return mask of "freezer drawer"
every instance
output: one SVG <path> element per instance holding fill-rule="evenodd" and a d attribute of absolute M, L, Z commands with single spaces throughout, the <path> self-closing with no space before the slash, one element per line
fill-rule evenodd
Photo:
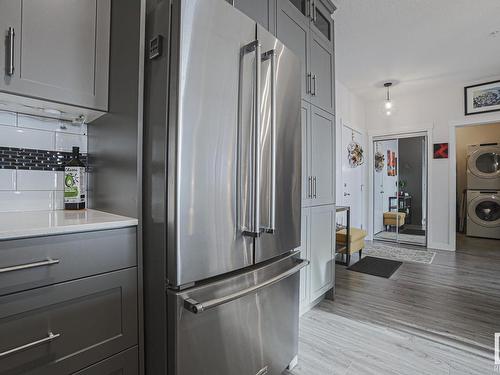
<path fill-rule="evenodd" d="M 173 358 L 169 358 L 173 375 L 192 375 L 232 374 L 247 375 L 280 374 L 286 367 L 298 352 L 299 282 L 299 270 L 308 263 L 300 259 L 294 254 L 257 269 L 180 293 L 169 292 L 170 306 L 174 307 L 170 312 L 171 332 L 174 342 Z"/>

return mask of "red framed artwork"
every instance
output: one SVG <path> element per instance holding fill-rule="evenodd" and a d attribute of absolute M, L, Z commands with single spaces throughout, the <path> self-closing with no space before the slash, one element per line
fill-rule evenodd
<path fill-rule="evenodd" d="M 436 159 L 448 159 L 449 150 L 448 143 L 437 143 L 433 145 L 433 158 Z"/>

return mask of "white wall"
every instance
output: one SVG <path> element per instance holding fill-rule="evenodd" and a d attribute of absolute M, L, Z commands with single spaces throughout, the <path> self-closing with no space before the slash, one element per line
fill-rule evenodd
<path fill-rule="evenodd" d="M 396 86 L 392 92 L 395 108 L 391 116 L 387 116 L 383 110 L 383 102 L 384 92 L 381 92 L 381 99 L 374 101 L 366 102 L 366 127 L 369 133 L 379 135 L 392 133 L 417 131 L 427 127 L 431 128 L 430 140 L 432 143 L 449 142 L 451 125 L 464 124 L 474 122 L 490 122 L 500 119 L 500 112 L 482 115 L 464 116 L 464 87 L 479 82 L 454 82 L 450 81 L 439 85 L 402 93 Z M 450 216 L 450 204 L 454 204 L 454 197 L 450 201 L 450 184 L 454 178 L 450 178 L 450 163 L 448 159 L 436 160 L 429 158 L 429 247 L 445 249 L 452 249 L 454 241 L 454 230 Z M 493 80 L 496 78 L 489 77 L 480 81 L 485 82 Z M 451 147 L 450 153 L 455 148 Z"/>
<path fill-rule="evenodd" d="M 29 211 L 63 209 L 63 172 L 56 170 L 38 170 L 41 166 L 19 166 L 20 158 L 5 154 L 4 151 L 15 152 L 19 149 L 23 150 L 23 155 L 30 154 L 29 158 L 30 162 L 42 151 L 53 151 L 61 153 L 71 152 L 73 146 L 78 146 L 82 154 L 87 154 L 87 125 L 76 125 L 66 122 L 50 119 L 25 115 L 9 112 L 0 111 L 0 211 Z M 10 165 L 14 159 L 16 166 Z"/>
<path fill-rule="evenodd" d="M 365 135 L 365 144 L 363 145 L 365 153 L 365 163 L 368 163 L 368 149 L 366 133 L 365 112 L 365 104 L 363 100 L 353 93 L 344 85 L 340 81 L 336 81 L 336 169 L 337 173 L 336 180 L 336 205 L 343 205 L 342 159 L 345 158 L 345 151 L 342 146 L 342 126 L 345 125 L 356 130 Z M 363 220 L 364 222 L 363 227 L 367 228 L 368 207 L 367 202 L 368 183 L 367 176 L 365 176 L 364 187 L 365 185 L 364 208 Z"/>

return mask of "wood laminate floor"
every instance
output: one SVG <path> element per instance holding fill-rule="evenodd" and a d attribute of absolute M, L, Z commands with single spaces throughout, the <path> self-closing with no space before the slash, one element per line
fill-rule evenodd
<path fill-rule="evenodd" d="M 405 262 L 390 279 L 348 271 L 342 265 L 336 268 L 336 295 L 334 301 L 324 301 L 300 319 L 299 364 L 289 374 L 297 375 L 350 374 L 381 374 L 385 375 L 422 374 L 436 375 L 441 374 L 500 374 L 500 368 L 495 369 L 493 357 L 494 333 L 500 331 L 500 241 L 473 239 L 460 237 L 457 253 L 438 251 L 431 265 Z"/>

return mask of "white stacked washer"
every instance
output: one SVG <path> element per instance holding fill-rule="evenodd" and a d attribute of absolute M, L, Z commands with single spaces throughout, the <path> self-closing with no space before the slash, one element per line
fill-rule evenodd
<path fill-rule="evenodd" d="M 489 143 L 488 144 L 472 145 L 468 146 L 467 165 L 467 234 L 469 236 L 500 239 L 500 143 Z"/>
<path fill-rule="evenodd" d="M 500 143 L 487 143 L 489 144 L 469 145 L 467 149 L 467 190 L 482 190 L 486 189 L 495 190 L 500 190 Z"/>

